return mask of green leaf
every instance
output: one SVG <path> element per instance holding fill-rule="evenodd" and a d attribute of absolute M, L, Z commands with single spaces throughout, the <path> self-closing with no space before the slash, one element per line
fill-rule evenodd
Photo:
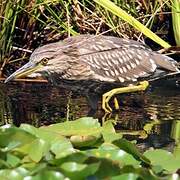
<path fill-rule="evenodd" d="M 64 138 L 65 139 L 61 139 L 60 141 L 60 139 L 53 142 L 50 149 L 51 149 L 51 151 L 55 154 L 56 158 L 55 156 L 56 160 L 57 158 L 61 158 L 66 156 L 75 152 L 75 151 L 72 145 L 69 140 L 68 140 Z"/>
<path fill-rule="evenodd" d="M 6 168 L 10 168 L 9 162 L 8 164 L 7 161 L 2 159 L 0 159 L 0 168 L 3 168 L 1 167 Z"/>
<path fill-rule="evenodd" d="M 20 128 L 36 136 L 37 137 L 49 142 L 50 143 L 56 140 L 57 139 L 64 139 L 64 137 L 56 132 L 52 131 L 47 131 L 45 128 L 45 130 L 42 128 L 36 128 L 30 125 L 26 124 L 21 124 Z M 49 127 L 48 125 L 47 127 Z"/>
<path fill-rule="evenodd" d="M 71 179 L 76 179 L 81 180 L 79 179 L 84 179 L 89 176 L 94 174 L 97 170 L 99 166 L 99 163 L 85 164 L 81 164 L 74 162 L 68 162 L 66 163 L 65 163 L 61 165 L 61 170 L 62 168 L 63 173 Z"/>
<path fill-rule="evenodd" d="M 19 167 L 15 169 L 16 171 L 17 172 L 22 176 L 24 177 L 28 175 L 29 175 L 29 171 L 26 169 L 22 167 Z"/>
<path fill-rule="evenodd" d="M 37 136 L 38 130 L 39 129 L 31 125 L 27 124 L 21 124 L 19 128 L 33 135 Z"/>
<path fill-rule="evenodd" d="M 31 180 L 63 180 L 65 179 L 64 175 L 61 173 L 62 172 L 56 171 L 45 170 L 40 172 L 35 176 L 28 176 L 28 178 L 26 179 Z"/>
<path fill-rule="evenodd" d="M 84 170 L 87 166 L 86 164 L 79 164 L 75 162 L 68 162 L 63 164 L 62 163 L 61 168 L 64 170 L 70 172 L 80 171 Z"/>
<path fill-rule="evenodd" d="M 70 137 L 70 140 L 73 145 L 74 146 L 79 148 L 80 147 L 93 147 L 100 144 L 101 142 L 102 144 L 102 138 L 101 134 L 97 135 L 94 135 L 96 136 L 90 135 L 75 135 Z"/>
<path fill-rule="evenodd" d="M 15 170 L 11 170 L 5 169 L 4 170 L 0 170 L 0 176 L 1 180 L 23 180 L 23 176 L 19 174 L 20 173 Z"/>
<path fill-rule="evenodd" d="M 97 158 L 97 159 L 100 163 L 100 165 L 98 169 L 94 175 L 97 177 L 99 178 L 97 179 L 111 179 L 112 176 L 116 176 L 120 174 L 121 168 L 119 167 L 119 163 L 116 163 L 116 162 L 106 158 Z"/>
<path fill-rule="evenodd" d="M 8 153 L 7 156 L 7 160 L 6 160 L 8 164 L 12 167 L 14 167 L 18 165 L 20 163 L 21 159 L 16 156 L 12 154 Z"/>
<path fill-rule="evenodd" d="M 156 150 L 149 150 L 144 153 L 145 156 L 151 160 L 151 164 L 155 166 L 160 166 L 164 169 L 171 173 L 175 172 L 179 169 L 180 165 L 180 158 L 175 157 L 172 153 L 165 150 L 158 149 Z"/>
<path fill-rule="evenodd" d="M 140 177 L 137 179 L 150 180 L 157 180 L 159 179 L 155 174 L 154 175 L 150 169 L 139 167 L 141 168 L 136 168 L 130 165 L 128 166 L 124 166 L 121 170 L 121 174 L 122 174 L 126 173 L 124 174 L 131 173 L 136 174 Z"/>
<path fill-rule="evenodd" d="M 88 136 L 89 135 L 98 136 L 98 138 L 101 131 L 101 128 L 99 123 L 97 119 L 94 119 L 90 117 L 83 117 L 85 118 L 81 118 L 75 121 L 67 121 L 63 123 L 54 124 L 49 126 L 39 128 L 41 129 L 45 130 L 43 131 L 53 132 L 57 134 L 58 135 L 68 136 L 79 135 L 84 135 Z"/>
<path fill-rule="evenodd" d="M 88 150 L 87 152 L 89 156 L 95 156 L 97 158 L 107 158 L 111 160 L 117 162 L 115 163 L 119 163 L 120 166 L 129 165 L 138 165 L 141 163 L 135 159 L 132 155 L 116 147 L 113 147 L 113 145 L 108 144 L 105 144 L 101 145 L 98 149 Z"/>
<path fill-rule="evenodd" d="M 51 161 L 52 164 L 58 166 L 66 162 L 75 162 L 81 164 L 85 162 L 88 158 L 89 157 L 85 154 L 87 153 L 79 152 L 81 151 L 73 153 L 72 153 L 68 155 L 63 158 L 55 159 Z"/>
<path fill-rule="evenodd" d="M 139 176 L 137 174 L 131 173 L 127 173 L 117 176 L 112 177 L 111 180 L 134 180 L 138 179 Z"/>
<path fill-rule="evenodd" d="M 1 149 L 2 152 L 8 152 L 18 147 L 21 143 L 17 141 L 18 142 L 13 141 L 11 142 L 9 142 L 9 143 L 6 147 L 2 148 Z"/>
<path fill-rule="evenodd" d="M 8 147 L 8 149 L 10 149 L 14 148 L 18 146 L 19 147 L 24 145 L 28 143 L 30 143 L 35 139 L 37 138 L 33 135 L 19 128 L 13 126 L 7 125 L 6 126 L 2 126 L 0 129 L 0 147 Z"/>
<path fill-rule="evenodd" d="M 29 149 L 30 147 L 29 152 L 29 156 L 33 161 L 38 162 L 41 160 L 44 155 L 48 152 L 50 148 L 49 143 L 48 143 L 45 141 L 41 139 L 37 139 L 31 143 Z"/>
<path fill-rule="evenodd" d="M 108 143 L 109 142 L 111 142 L 118 139 L 122 138 L 124 136 L 120 133 L 116 133 L 116 132 L 113 125 L 112 121 L 106 121 L 103 125 L 102 129 L 102 133 L 104 141 Z"/>
<path fill-rule="evenodd" d="M 148 164 L 150 164 L 149 158 L 148 160 L 143 154 L 141 154 L 135 145 L 124 139 L 118 139 L 120 140 L 116 140 L 112 142 L 113 144 L 117 146 L 121 149 L 132 155 L 132 156 L 138 160 L 140 160 L 146 164 L 150 165 Z"/>

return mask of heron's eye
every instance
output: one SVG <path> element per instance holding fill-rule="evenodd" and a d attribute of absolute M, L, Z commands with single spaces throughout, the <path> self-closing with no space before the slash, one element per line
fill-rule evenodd
<path fill-rule="evenodd" d="M 40 63 L 43 65 L 46 65 L 47 64 L 49 59 L 47 58 L 43 58 Z"/>

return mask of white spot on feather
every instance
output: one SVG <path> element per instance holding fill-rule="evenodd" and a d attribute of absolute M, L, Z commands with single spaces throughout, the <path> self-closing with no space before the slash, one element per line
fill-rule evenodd
<path fill-rule="evenodd" d="M 102 54 L 100 53 L 99 55 L 102 60 L 104 60 L 104 58 Z"/>
<path fill-rule="evenodd" d="M 139 45 L 133 44 L 133 47 L 138 48 L 142 46 Z"/>
<path fill-rule="evenodd" d="M 113 66 L 111 62 L 111 59 L 108 59 L 107 62 L 109 66 Z"/>
<path fill-rule="evenodd" d="M 107 55 L 108 59 L 112 59 L 111 54 L 109 52 Z"/>
<path fill-rule="evenodd" d="M 130 54 L 128 54 L 129 58 L 132 59 L 133 59 L 132 55 Z"/>
<path fill-rule="evenodd" d="M 116 44 L 113 45 L 117 48 L 118 48 L 122 47 Z"/>
<path fill-rule="evenodd" d="M 102 50 L 107 49 L 105 48 L 100 45 L 96 45 L 99 50 Z"/>
<path fill-rule="evenodd" d="M 136 67 L 136 64 L 131 62 L 130 65 L 133 69 L 134 68 Z"/>
<path fill-rule="evenodd" d="M 93 60 L 92 56 L 88 56 L 88 61 L 90 61 L 90 63 L 94 63 Z"/>
<path fill-rule="evenodd" d="M 97 57 L 95 57 L 93 58 L 95 63 L 98 65 L 100 65 L 100 64 Z"/>
<path fill-rule="evenodd" d="M 122 68 L 119 68 L 120 73 L 123 74 L 123 72 Z"/>
<path fill-rule="evenodd" d="M 130 79 L 135 82 L 136 81 L 138 80 L 135 78 Z"/>
<path fill-rule="evenodd" d="M 115 55 L 119 60 L 119 53 L 115 53 Z M 122 55 L 121 54 L 121 56 L 122 56 Z"/>
<path fill-rule="evenodd" d="M 111 76 L 110 75 L 109 71 L 105 71 L 105 73 L 107 76 Z"/>
<path fill-rule="evenodd" d="M 137 54 L 137 56 L 141 61 L 143 59 L 141 55 Z"/>
<path fill-rule="evenodd" d="M 118 77 L 118 78 L 120 82 L 124 82 L 125 81 L 124 78 L 120 77 Z"/>
<path fill-rule="evenodd" d="M 136 64 L 139 65 L 140 63 L 141 62 L 137 59 L 135 59 Z"/>
<path fill-rule="evenodd" d="M 121 52 L 119 52 L 117 53 L 118 57 L 118 58 L 122 56 L 123 56 Z"/>
<path fill-rule="evenodd" d="M 126 64 L 127 69 L 130 70 L 131 68 L 132 67 L 128 64 Z"/>
<path fill-rule="evenodd" d="M 113 59 L 114 64 L 118 65 L 119 63 L 117 59 Z"/>
<path fill-rule="evenodd" d="M 147 74 L 146 72 L 142 71 L 138 74 L 140 78 L 141 77 L 142 77 Z"/>
<path fill-rule="evenodd" d="M 126 54 L 126 52 L 124 51 L 122 51 L 122 56 L 125 56 Z"/>
<path fill-rule="evenodd" d="M 126 77 L 127 80 L 131 80 L 131 78 L 130 77 Z"/>
<path fill-rule="evenodd" d="M 121 58 L 118 59 L 120 63 L 121 65 L 123 63 L 123 59 Z"/>
<path fill-rule="evenodd" d="M 133 75 L 135 78 L 139 78 L 139 76 L 135 74 Z"/>
<path fill-rule="evenodd" d="M 122 68 L 125 73 L 127 72 L 127 69 L 123 66 Z"/>
<path fill-rule="evenodd" d="M 127 55 L 126 57 L 124 56 L 122 56 L 123 62 L 126 62 L 127 61 L 127 57 L 126 59 Z"/>
<path fill-rule="evenodd" d="M 148 52 L 144 51 L 144 54 L 149 57 L 150 54 Z"/>
<path fill-rule="evenodd" d="M 151 69 L 152 73 L 153 72 L 156 70 L 157 66 L 154 61 L 154 60 L 150 58 L 149 60 L 152 66 Z"/>
<path fill-rule="evenodd" d="M 115 68 L 114 70 L 117 77 L 119 74 L 119 73 Z"/>
<path fill-rule="evenodd" d="M 97 45 L 92 45 L 92 49 L 96 49 L 94 50 L 99 51 L 99 47 L 98 49 Z"/>
<path fill-rule="evenodd" d="M 133 50 L 132 49 L 128 51 L 132 53 L 130 54 L 136 55 L 137 53 Z"/>
<path fill-rule="evenodd" d="M 110 72 L 112 76 L 115 76 L 115 73 L 111 70 Z"/>
<path fill-rule="evenodd" d="M 118 57 L 116 55 L 116 53 L 112 53 L 112 57 L 114 58 Z"/>

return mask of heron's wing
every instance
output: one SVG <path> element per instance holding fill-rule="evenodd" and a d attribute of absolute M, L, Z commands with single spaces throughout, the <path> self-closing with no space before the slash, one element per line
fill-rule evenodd
<path fill-rule="evenodd" d="M 100 79 L 100 76 L 102 76 L 101 80 L 105 80 L 104 77 L 112 80 L 113 81 L 118 81 L 122 82 L 127 81 L 135 81 L 139 78 L 146 77 L 152 75 L 155 71 L 157 67 L 157 66 L 150 53 L 146 51 L 133 48 L 128 49 L 127 47 L 123 47 L 119 48 L 107 51 L 95 53 L 92 55 L 87 55 L 83 57 L 81 57 L 91 68 L 94 73 L 94 78 Z"/>
<path fill-rule="evenodd" d="M 115 80 L 115 81 L 119 80 L 120 82 L 129 81 L 135 81 L 140 78 L 145 78 L 150 76 L 154 76 L 155 77 L 160 75 L 159 72 L 162 73 L 162 72 L 167 73 L 172 72 L 179 71 L 177 67 L 176 66 L 176 61 L 171 60 L 170 62 L 167 57 L 157 54 L 153 53 L 140 49 L 132 49 L 134 48 L 128 49 L 122 48 L 116 50 L 104 52 L 105 53 L 100 53 L 94 54 L 92 57 L 88 56 L 86 57 L 86 61 L 95 73 L 95 77 L 101 75 L 101 76 L 111 78 Z M 161 71 L 158 70 L 163 70 Z"/>
<path fill-rule="evenodd" d="M 178 71 L 173 60 L 171 61 L 164 56 L 153 52 L 144 45 L 138 42 L 131 40 L 122 39 L 114 37 L 106 36 L 101 36 L 93 38 L 95 36 L 89 36 L 85 35 L 87 36 L 83 36 L 79 44 L 78 41 L 75 37 L 70 39 L 71 43 L 70 48 L 65 49 L 67 54 L 73 58 L 77 58 L 77 62 L 78 62 L 77 66 L 81 66 L 81 69 L 83 69 L 83 72 L 89 72 L 89 76 L 85 76 L 79 71 L 77 72 L 82 79 L 83 75 L 86 79 L 90 78 L 105 81 L 118 81 L 122 82 L 127 81 L 135 81 L 139 78 L 142 78 L 150 76 L 154 74 L 157 68 L 161 67 L 169 71 Z M 78 69 L 75 65 L 74 68 Z"/>

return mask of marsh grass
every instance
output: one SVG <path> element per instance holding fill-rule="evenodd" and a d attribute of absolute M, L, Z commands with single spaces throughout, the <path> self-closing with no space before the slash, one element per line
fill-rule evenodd
<path fill-rule="evenodd" d="M 151 39 L 152 39 L 163 47 L 169 47 L 169 44 L 158 37 L 159 36 L 164 38 L 164 30 L 168 31 L 169 24 L 163 23 L 171 16 L 170 12 L 171 4 L 170 0 L 148 1 L 142 0 L 144 1 L 111 0 L 113 1 L 95 0 L 92 1 L 88 0 L 32 0 L 34 1 L 26 0 L 16 0 L 14 1 L 9 0 L 0 2 L 0 46 L 1 48 L 0 53 L 1 71 L 6 67 L 4 71 L 5 74 L 12 73 L 8 71 L 14 71 L 8 67 L 12 67 L 16 68 L 27 61 L 31 51 L 40 45 L 45 44 L 66 38 L 67 37 L 73 35 L 90 33 L 91 34 L 101 34 L 112 35 L 121 37 L 132 38 L 136 40 L 144 41 L 145 37 L 143 33 Z M 153 34 L 149 29 L 153 29 L 155 34 Z M 157 28 L 153 28 L 157 25 L 161 25 Z M 158 36 L 154 35 L 158 32 Z"/>
<path fill-rule="evenodd" d="M 180 1 L 178 0 L 172 0 L 172 19 L 173 27 L 174 35 L 176 42 L 177 45 L 180 46 Z"/>

